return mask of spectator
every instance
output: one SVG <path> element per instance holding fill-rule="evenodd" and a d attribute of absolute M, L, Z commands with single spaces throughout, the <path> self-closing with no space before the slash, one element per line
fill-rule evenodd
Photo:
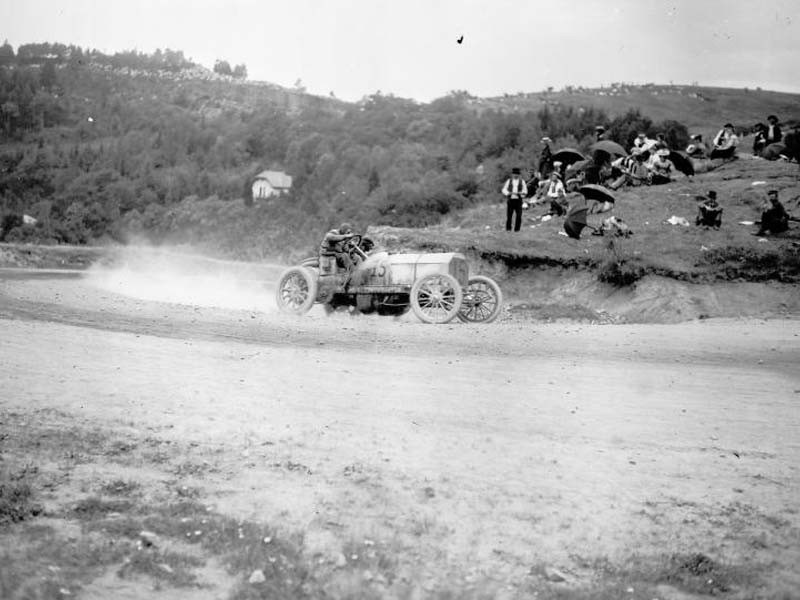
<path fill-rule="evenodd" d="M 514 231 L 519 231 L 521 227 L 522 206 L 523 200 L 527 195 L 527 187 L 525 182 L 520 176 L 520 168 L 513 168 L 511 177 L 505 183 L 502 189 L 502 193 L 507 199 L 507 209 L 506 230 L 511 232 L 512 219 L 515 215 L 514 226 Z"/>
<path fill-rule="evenodd" d="M 553 215 L 560 216 L 566 213 L 566 208 L 567 204 L 566 197 L 566 192 L 563 184 L 556 172 L 550 174 L 550 179 L 547 183 L 545 196 L 550 202 L 550 209 L 548 214 Z"/>
<path fill-rule="evenodd" d="M 538 194 L 538 191 L 542 180 L 542 176 L 540 172 L 529 169 L 529 177 L 526 181 L 527 192 L 526 195 L 526 199 L 534 197 Z"/>
<path fill-rule="evenodd" d="M 777 190 L 770 190 L 768 193 L 769 206 L 766 210 L 762 212 L 759 230 L 752 235 L 761 236 L 769 232 L 774 233 L 781 233 L 789 229 L 788 223 L 790 218 L 783 205 L 779 200 Z"/>
<path fill-rule="evenodd" d="M 565 171 L 566 171 L 566 167 L 563 165 L 562 161 L 553 161 L 553 171 L 557 174 L 559 178 L 563 180 Z"/>
<path fill-rule="evenodd" d="M 769 125 L 765 134 L 765 145 L 768 146 L 774 143 L 781 142 L 783 138 L 781 130 L 778 124 L 778 118 L 774 115 L 769 115 L 767 118 Z"/>
<path fill-rule="evenodd" d="M 609 185 L 610 189 L 614 190 L 618 189 L 624 185 L 639 186 L 648 183 L 649 175 L 649 171 L 645 163 L 649 156 L 648 152 L 638 148 L 634 148 L 632 156 L 620 160 L 619 167 L 622 172 L 620 176 Z"/>
<path fill-rule="evenodd" d="M 762 123 L 757 123 L 752 130 L 754 137 L 752 148 L 753 154 L 756 156 L 760 156 L 767 145 L 766 138 L 767 126 Z"/>
<path fill-rule="evenodd" d="M 656 133 L 656 139 L 655 144 L 651 147 L 651 151 L 654 147 L 656 150 L 665 149 L 670 149 L 666 141 L 665 133 Z"/>
<path fill-rule="evenodd" d="M 713 140 L 713 148 L 709 158 L 713 159 L 717 158 L 726 159 L 730 159 L 734 158 L 738 144 L 738 137 L 735 133 L 732 123 L 726 123 Z"/>
<path fill-rule="evenodd" d="M 686 147 L 686 152 L 691 158 L 700 159 L 707 158 L 708 153 L 708 149 L 701 134 L 695 134 L 691 136 L 691 143 Z"/>
<path fill-rule="evenodd" d="M 712 189 L 698 206 L 698 214 L 696 218 L 696 226 L 713 227 L 718 230 L 721 225 L 721 219 L 723 210 L 719 205 L 717 201 L 717 193 Z"/>
<path fill-rule="evenodd" d="M 608 139 L 606 132 L 606 130 L 604 126 L 599 125 L 595 127 L 595 131 L 596 141 L 600 141 Z"/>
<path fill-rule="evenodd" d="M 633 149 L 639 149 L 641 150 L 646 149 L 646 144 L 648 140 L 645 132 L 640 132 L 634 140 L 632 149 L 630 153 L 633 153 Z"/>
<path fill-rule="evenodd" d="M 661 149 L 656 152 L 656 158 L 650 164 L 650 181 L 651 185 L 657 185 L 669 183 L 672 179 L 672 174 L 675 169 L 673 164 L 669 159 L 670 150 L 665 149 Z"/>

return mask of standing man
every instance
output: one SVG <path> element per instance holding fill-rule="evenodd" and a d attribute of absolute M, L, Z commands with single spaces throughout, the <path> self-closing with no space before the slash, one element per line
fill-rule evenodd
<path fill-rule="evenodd" d="M 527 195 L 527 186 L 524 180 L 520 176 L 520 168 L 513 168 L 511 177 L 505 183 L 502 189 L 502 193 L 507 199 L 507 209 L 506 230 L 511 231 L 512 216 L 516 213 L 514 227 L 514 231 L 519 231 L 521 227 L 522 207 L 523 200 Z"/>

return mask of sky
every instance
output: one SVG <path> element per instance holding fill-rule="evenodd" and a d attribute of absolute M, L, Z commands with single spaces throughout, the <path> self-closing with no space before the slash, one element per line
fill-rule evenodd
<path fill-rule="evenodd" d="M 800 0 L 459 0 L 0 0 L 0 40 L 6 39 L 16 49 L 21 43 L 60 42 L 110 53 L 132 49 L 149 53 L 158 48 L 183 51 L 186 57 L 211 69 L 217 59 L 247 66 L 248 77 L 292 88 L 299 79 L 309 92 L 353 101 L 377 92 L 426 102 L 458 89 L 482 97 L 541 91 L 551 86 L 558 89 L 567 85 L 593 87 L 618 82 L 748 87 L 800 93 Z"/>

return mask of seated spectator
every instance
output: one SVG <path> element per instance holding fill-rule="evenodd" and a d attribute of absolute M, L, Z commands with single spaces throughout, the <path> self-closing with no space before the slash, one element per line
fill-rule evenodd
<path fill-rule="evenodd" d="M 673 173 L 675 169 L 674 164 L 669 159 L 670 150 L 666 149 L 661 149 L 656 152 L 656 158 L 650 164 L 650 185 L 656 185 L 665 184 L 671 182 Z"/>
<path fill-rule="evenodd" d="M 550 209 L 548 214 L 558 216 L 565 214 L 567 207 L 566 192 L 563 184 L 556 172 L 552 172 L 546 186 L 545 199 L 550 201 Z"/>
<path fill-rule="evenodd" d="M 595 127 L 595 131 L 596 141 L 600 141 L 609 139 L 606 130 L 604 126 L 599 125 Z"/>
<path fill-rule="evenodd" d="M 713 140 L 713 148 L 709 158 L 713 159 L 717 158 L 726 159 L 732 159 L 735 155 L 738 144 L 738 137 L 735 133 L 732 123 L 726 123 Z"/>
<path fill-rule="evenodd" d="M 527 188 L 527 192 L 526 199 L 532 198 L 536 196 L 541 182 L 541 173 L 530 168 L 529 173 L 529 178 L 526 182 Z"/>
<path fill-rule="evenodd" d="M 762 153 L 766 146 L 766 136 L 767 126 L 762 123 L 757 123 L 752 130 L 754 137 L 752 148 L 753 154 L 755 156 L 761 156 Z"/>
<path fill-rule="evenodd" d="M 566 192 L 576 192 L 580 187 L 586 183 L 586 174 L 584 170 L 579 170 L 566 180 L 565 185 L 564 183 Z"/>
<path fill-rule="evenodd" d="M 711 190 L 698 206 L 698 214 L 695 222 L 697 226 L 711 227 L 718 229 L 721 225 L 721 221 L 723 209 L 719 205 L 716 199 L 717 195 L 715 191 Z"/>
<path fill-rule="evenodd" d="M 783 205 L 779 200 L 777 190 L 771 190 L 767 193 L 770 205 L 766 210 L 762 212 L 759 230 L 752 235 L 760 236 L 768 233 L 781 233 L 787 231 L 789 227 L 788 223 L 790 218 Z"/>
<path fill-rule="evenodd" d="M 639 132 L 637 136 L 633 142 L 633 146 L 631 150 L 631 154 L 633 151 L 633 149 L 641 149 L 639 150 L 645 149 L 645 145 L 648 140 L 645 132 Z"/>
<path fill-rule="evenodd" d="M 654 147 L 656 150 L 665 149 L 670 149 L 666 141 L 665 134 L 661 133 L 657 133 L 656 136 L 655 144 L 652 145 L 650 149 L 652 150 Z"/>
<path fill-rule="evenodd" d="M 778 118 L 774 115 L 770 115 L 766 118 L 769 124 L 765 133 L 765 142 L 766 146 L 775 143 L 781 142 L 783 138 L 781 130 L 778 124 Z"/>
<path fill-rule="evenodd" d="M 621 159 L 617 162 L 621 171 L 621 175 L 609 184 L 609 188 L 613 190 L 618 189 L 624 185 L 637 186 L 649 183 L 649 171 L 645 163 L 649 156 L 648 152 L 635 147 L 632 156 Z"/>
<path fill-rule="evenodd" d="M 708 153 L 708 149 L 701 134 L 695 134 L 691 136 L 691 142 L 685 151 L 691 158 L 700 159 L 706 158 Z"/>

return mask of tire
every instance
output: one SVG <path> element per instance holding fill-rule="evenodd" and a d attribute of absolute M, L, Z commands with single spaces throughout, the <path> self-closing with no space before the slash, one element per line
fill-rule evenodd
<path fill-rule="evenodd" d="M 432 274 L 421 277 L 414 282 L 410 294 L 410 302 L 412 310 L 417 317 L 425 323 L 442 324 L 451 321 L 458 313 L 462 303 L 462 293 L 461 286 L 455 278 L 448 274 Z"/>
<path fill-rule="evenodd" d="M 503 296 L 497 283 L 490 278 L 483 276 L 472 276 L 463 291 L 463 299 L 458 314 L 459 321 L 470 323 L 491 323 L 498 317 L 502 309 Z"/>
<path fill-rule="evenodd" d="M 317 280 L 312 271 L 304 267 L 292 267 L 283 272 L 279 278 L 276 293 L 276 304 L 281 311 L 300 315 L 309 311 L 315 302 L 317 294 Z"/>

